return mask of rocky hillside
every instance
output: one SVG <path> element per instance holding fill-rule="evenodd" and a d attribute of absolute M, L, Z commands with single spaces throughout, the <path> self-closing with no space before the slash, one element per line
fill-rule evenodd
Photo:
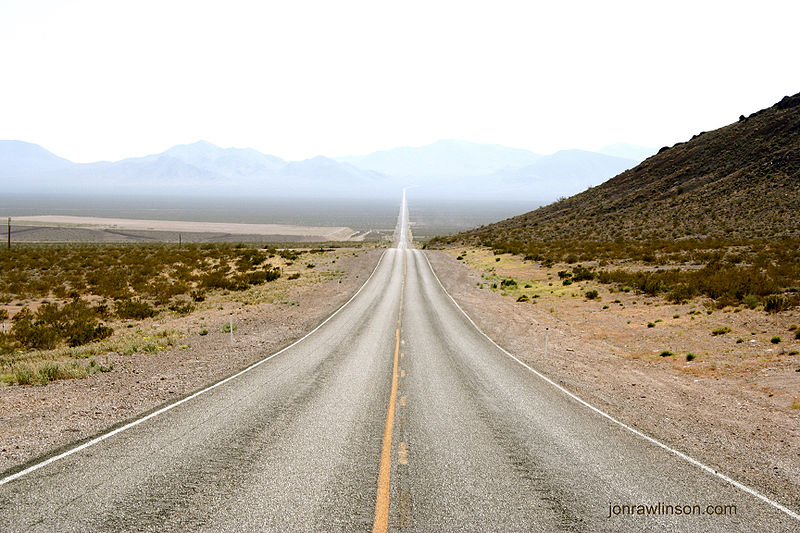
<path fill-rule="evenodd" d="M 800 94 L 796 94 L 725 127 L 693 136 L 691 140 L 664 148 L 637 166 L 620 174 L 599 186 L 528 213 L 464 233 L 448 240 L 492 243 L 564 240 L 642 240 L 646 239 L 761 238 L 800 237 Z"/>

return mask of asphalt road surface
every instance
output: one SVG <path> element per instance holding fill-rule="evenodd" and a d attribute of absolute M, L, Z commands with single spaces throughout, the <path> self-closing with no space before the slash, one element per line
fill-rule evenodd
<path fill-rule="evenodd" d="M 404 197 L 394 247 L 384 253 L 373 274 L 352 300 L 307 337 L 235 376 L 123 428 L 0 480 L 0 531 L 431 531 L 799 531 L 798 513 L 710 471 L 600 413 L 501 350 L 472 324 L 440 286 L 423 252 L 411 248 Z"/>

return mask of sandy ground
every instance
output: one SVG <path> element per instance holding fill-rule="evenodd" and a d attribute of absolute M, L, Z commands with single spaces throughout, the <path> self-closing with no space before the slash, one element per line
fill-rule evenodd
<path fill-rule="evenodd" d="M 275 352 L 308 332 L 347 300 L 362 285 L 374 268 L 382 251 L 377 249 L 355 251 L 342 248 L 326 259 L 316 256 L 317 270 L 336 268 L 336 276 L 309 273 L 294 283 L 283 279 L 239 293 L 221 294 L 209 297 L 195 312 L 184 317 L 166 316 L 132 324 L 131 334 L 138 334 L 139 346 L 158 342 L 166 332 L 175 337 L 174 347 L 149 353 L 141 350 L 131 354 L 110 353 L 107 360 L 102 356 L 97 357 L 98 362 L 107 366 L 113 364 L 113 371 L 93 374 L 85 379 L 54 381 L 45 386 L 0 386 L 0 472 L 15 468 L 26 462 L 92 435 L 177 399 L 225 377 Z M 230 334 L 221 330 L 232 314 L 235 322 L 234 345 L 230 345 Z"/>
<path fill-rule="evenodd" d="M 800 355 L 789 355 L 800 347 L 789 327 L 800 322 L 798 310 L 776 316 L 759 311 L 714 311 L 710 316 L 701 305 L 672 305 L 661 299 L 617 292 L 610 295 L 607 287 L 590 281 L 563 287 L 555 273 L 568 265 L 557 265 L 549 270 L 506 255 L 497 264 L 489 251 L 469 251 L 465 262 L 455 260 L 461 249 L 448 252 L 427 252 L 435 270 L 448 291 L 481 328 L 497 342 L 547 376 L 614 417 L 797 510 L 800 499 L 800 409 L 791 404 L 800 399 Z M 529 280 L 531 286 L 515 292 L 541 295 L 530 302 L 516 302 L 517 296 L 488 288 L 496 276 Z M 586 300 L 582 294 L 591 287 L 600 291 L 600 300 Z M 716 337 L 709 332 L 726 324 L 733 331 Z M 549 349 L 544 356 L 545 328 L 549 328 Z M 684 356 L 691 351 L 698 357 L 689 363 Z M 777 346 L 769 341 L 777 334 L 783 338 Z M 659 356 L 666 349 L 676 352 L 674 356 Z"/>
<path fill-rule="evenodd" d="M 364 236 L 348 227 L 319 227 L 290 225 L 202 222 L 132 219 L 89 217 L 45 215 L 13 217 L 12 237 L 13 239 L 16 226 L 31 227 L 62 227 L 93 230 L 108 230 L 119 232 L 154 232 L 216 234 L 270 236 L 280 235 L 287 240 L 297 240 L 292 237 L 309 237 L 326 241 L 362 240 Z"/>

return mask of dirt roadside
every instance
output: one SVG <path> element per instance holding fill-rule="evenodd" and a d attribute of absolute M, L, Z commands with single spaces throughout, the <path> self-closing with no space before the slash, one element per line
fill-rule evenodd
<path fill-rule="evenodd" d="M 243 304 L 236 293 L 218 297 L 205 303 L 203 308 L 185 317 L 164 316 L 137 323 L 136 327 L 154 347 L 166 332 L 173 337 L 171 346 L 150 352 L 140 350 L 130 354 L 110 353 L 108 359 L 98 358 L 100 363 L 114 368 L 109 372 L 99 372 L 82 379 L 54 381 L 46 385 L 0 387 L 0 472 L 7 471 L 68 444 L 82 440 L 164 404 L 172 402 L 233 373 L 273 353 L 307 333 L 350 298 L 372 272 L 383 249 L 337 254 L 335 268 L 342 274 L 330 277 L 318 276 L 310 283 L 294 283 L 273 302 Z M 230 333 L 222 331 L 230 316 L 235 320 L 234 345 L 230 346 Z"/>
<path fill-rule="evenodd" d="M 710 343 L 723 341 L 706 333 L 710 340 L 696 339 L 697 345 L 709 349 L 702 356 L 714 361 L 699 372 L 679 357 L 659 357 L 658 352 L 643 353 L 642 348 L 649 332 L 692 347 L 691 332 L 700 320 L 712 320 L 704 314 L 698 321 L 684 315 L 674 321 L 685 320 L 684 327 L 670 325 L 669 331 L 663 324 L 635 324 L 635 316 L 652 316 L 660 305 L 662 314 L 675 311 L 656 298 L 649 302 L 642 296 L 614 294 L 611 298 L 621 298 L 620 309 L 627 304 L 627 316 L 609 311 L 609 292 L 601 288 L 601 302 L 548 294 L 534 305 L 489 289 L 481 271 L 455 259 L 459 252 L 427 251 L 428 257 L 446 289 L 484 332 L 510 352 L 577 395 L 621 421 L 758 490 L 794 510 L 800 500 L 800 410 L 788 407 L 789 396 L 800 393 L 800 375 L 793 368 L 800 365 L 800 357 L 775 355 L 748 368 L 749 358 L 727 367 L 712 359 Z M 768 341 L 761 340 L 767 330 L 759 330 L 763 352 L 773 352 Z M 545 327 L 549 328 L 549 347 L 546 359 L 543 354 Z M 731 313 L 725 318 L 735 317 L 744 323 L 746 313 Z M 717 356 L 731 358 L 735 347 Z M 798 321 L 797 314 L 784 319 Z M 758 329 L 763 324 L 747 325 Z M 733 346 L 733 338 L 724 340 Z"/>

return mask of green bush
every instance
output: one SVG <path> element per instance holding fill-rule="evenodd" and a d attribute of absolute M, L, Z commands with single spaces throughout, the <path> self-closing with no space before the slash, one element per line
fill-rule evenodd
<path fill-rule="evenodd" d="M 25 308 L 14 316 L 13 321 L 12 335 L 17 342 L 24 348 L 40 350 L 54 349 L 57 345 L 59 340 L 58 330 L 52 325 L 50 325 L 39 319 L 29 309 Z"/>
<path fill-rule="evenodd" d="M 116 313 L 119 318 L 126 319 L 132 319 L 141 320 L 155 316 L 158 312 L 149 303 L 139 300 L 123 300 L 116 303 Z"/>
<path fill-rule="evenodd" d="M 113 333 L 113 329 L 110 327 L 102 325 L 98 325 L 94 326 L 88 323 L 84 323 L 74 328 L 70 333 L 67 339 L 68 344 L 73 347 L 80 346 L 95 341 L 104 339 L 110 337 Z"/>
<path fill-rule="evenodd" d="M 742 304 L 746 307 L 750 309 L 756 309 L 760 305 L 761 301 L 757 296 L 750 294 L 747 295 L 742 298 Z"/>
<path fill-rule="evenodd" d="M 675 353 L 669 350 L 663 350 L 660 354 L 661 357 L 667 357 L 675 355 L 673 354 Z"/>
<path fill-rule="evenodd" d="M 195 307 L 193 303 L 182 300 L 177 300 L 169 305 L 169 310 L 173 311 L 179 315 L 184 316 L 194 311 Z"/>
<path fill-rule="evenodd" d="M 779 344 L 782 340 L 779 336 L 775 336 L 771 338 L 770 341 L 773 344 Z"/>
<path fill-rule="evenodd" d="M 33 383 L 33 373 L 30 368 L 26 365 L 21 365 L 19 366 L 15 366 L 13 370 L 14 380 L 17 384 L 22 385 L 27 385 Z"/>
<path fill-rule="evenodd" d="M 591 300 L 596 299 L 598 298 L 599 294 L 597 290 L 590 290 L 585 293 L 586 298 Z"/>
<path fill-rule="evenodd" d="M 778 312 L 786 310 L 790 307 L 789 300 L 785 297 L 781 295 L 773 294 L 765 298 L 765 303 L 764 310 L 768 312 Z"/>
<path fill-rule="evenodd" d="M 590 269 L 579 265 L 573 269 L 572 279 L 575 281 L 592 280 L 596 278 L 596 273 Z"/>
<path fill-rule="evenodd" d="M 726 334 L 730 332 L 731 328 L 727 326 L 723 326 L 712 330 L 712 335 L 717 336 Z"/>

